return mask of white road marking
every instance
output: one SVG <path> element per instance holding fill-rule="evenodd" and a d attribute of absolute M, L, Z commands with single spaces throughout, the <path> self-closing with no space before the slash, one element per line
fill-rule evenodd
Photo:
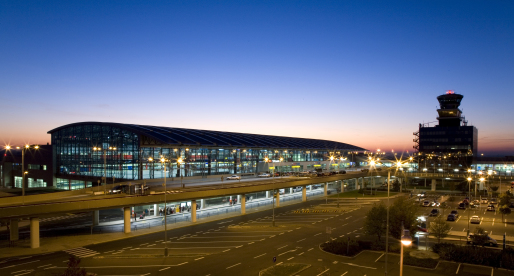
<path fill-rule="evenodd" d="M 315 248 L 311 248 L 306 251 L 310 251 L 314 249 Z"/>
<path fill-rule="evenodd" d="M 383 255 L 384 257 L 384 253 L 378 257 L 375 261 L 376 263 Z"/>
<path fill-rule="evenodd" d="M 286 251 L 280 254 L 277 255 L 280 256 L 286 254 L 290 252 L 294 252 L 297 250 L 296 249 L 292 250 Z"/>
<path fill-rule="evenodd" d="M 289 245 L 284 245 L 286 246 L 283 246 L 279 248 L 276 249 L 279 250 L 288 246 Z"/>
<path fill-rule="evenodd" d="M 303 239 L 296 241 L 299 242 L 306 240 L 306 238 Z"/>
<path fill-rule="evenodd" d="M 294 257 L 290 257 L 292 258 L 287 259 L 287 261 L 292 260 L 290 259 L 294 259 Z"/>
<path fill-rule="evenodd" d="M 223 251 L 221 252 L 227 252 L 231 250 L 232 249 L 228 249 Z"/>
<path fill-rule="evenodd" d="M 29 264 L 31 263 L 38 262 L 41 260 L 37 260 L 33 261 L 25 263 L 18 264 L 5 267 L 1 268 L 0 269 L 2 269 L 14 267 L 21 265 Z"/>
<path fill-rule="evenodd" d="M 352 266 L 364 268 L 372 269 L 376 269 L 378 268 L 372 267 L 363 266 L 351 263 L 347 263 L 341 262 L 342 264 L 346 264 Z"/>
<path fill-rule="evenodd" d="M 348 271 L 344 273 L 340 276 L 343 276 L 347 274 L 348 272 Z"/>
<path fill-rule="evenodd" d="M 268 253 L 264 253 L 264 254 L 259 255 L 255 257 L 254 256 L 254 260 L 256 258 L 258 258 L 267 254 Z"/>
<path fill-rule="evenodd" d="M 15 276 L 19 276 L 31 273 L 35 270 L 29 270 L 23 273 L 14 275 Z"/>
<path fill-rule="evenodd" d="M 199 257 L 201 258 L 194 259 L 195 261 L 205 258 L 203 257 Z"/>
<path fill-rule="evenodd" d="M 236 266 L 240 265 L 242 263 L 238 263 L 238 264 L 233 265 L 226 268 L 227 269 L 229 269 Z"/>
<path fill-rule="evenodd" d="M 315 235 L 313 236 L 316 236 L 321 234 L 323 233 L 319 233 Z"/>
<path fill-rule="evenodd" d="M 461 264 L 459 264 L 455 274 L 458 274 Z"/>
<path fill-rule="evenodd" d="M 172 267 L 168 267 L 164 268 L 159 270 L 159 271 L 163 271 L 171 268 Z"/>
<path fill-rule="evenodd" d="M 319 276 L 323 274 L 329 270 L 330 269 L 326 269 L 326 270 L 315 276 Z"/>
<path fill-rule="evenodd" d="M 36 268 L 41 268 L 53 265 L 51 264 L 46 264 L 48 265 L 43 265 Z"/>

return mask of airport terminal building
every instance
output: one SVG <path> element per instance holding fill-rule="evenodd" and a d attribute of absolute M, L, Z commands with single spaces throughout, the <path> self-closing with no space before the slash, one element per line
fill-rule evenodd
<path fill-rule="evenodd" d="M 107 183 L 165 177 L 163 167 L 166 166 L 166 178 L 184 177 L 218 177 L 229 174 L 250 175 L 267 171 L 281 172 L 313 170 L 317 168 L 325 170 L 339 170 L 351 165 L 348 154 L 362 153 L 365 149 L 353 145 L 332 141 L 216 131 L 98 122 L 80 122 L 66 125 L 50 130 L 53 154 L 54 187 L 65 189 L 79 189 L 105 182 L 102 178 L 106 174 Z M 161 158 L 167 159 L 164 163 L 160 162 Z"/>

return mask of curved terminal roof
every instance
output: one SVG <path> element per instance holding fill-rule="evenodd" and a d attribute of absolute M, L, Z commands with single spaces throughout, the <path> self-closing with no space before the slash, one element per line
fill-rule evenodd
<path fill-rule="evenodd" d="M 90 125 L 110 126 L 133 132 L 141 136 L 145 136 L 166 145 L 189 146 L 222 147 L 275 148 L 296 149 L 317 149 L 363 151 L 366 149 L 345 143 L 343 143 L 325 140 L 287 137 L 277 136 L 229 132 L 206 130 L 164 127 L 141 125 L 127 124 L 104 122 L 80 122 L 62 126 L 48 131 L 51 134 L 60 130 L 71 127 Z"/>

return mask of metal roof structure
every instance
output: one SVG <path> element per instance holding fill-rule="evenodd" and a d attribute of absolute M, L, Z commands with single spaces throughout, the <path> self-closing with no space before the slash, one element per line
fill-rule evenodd
<path fill-rule="evenodd" d="M 153 139 L 158 142 L 166 145 L 212 147 L 262 148 L 304 149 L 350 150 L 348 151 L 363 151 L 366 149 L 345 143 L 323 140 L 277 136 L 253 134 L 205 130 L 165 127 L 105 122 L 81 122 L 65 125 L 48 131 L 49 135 L 65 128 L 90 125 L 115 127 L 129 131 L 145 137 Z"/>

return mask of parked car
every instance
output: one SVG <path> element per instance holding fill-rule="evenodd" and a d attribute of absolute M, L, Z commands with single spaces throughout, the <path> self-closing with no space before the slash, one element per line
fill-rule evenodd
<path fill-rule="evenodd" d="M 262 173 L 258 175 L 258 177 L 267 178 L 267 177 L 271 177 L 271 175 L 267 173 Z"/>
<path fill-rule="evenodd" d="M 495 206 L 491 204 L 489 204 L 487 208 L 487 211 L 495 211 Z"/>
<path fill-rule="evenodd" d="M 487 204 L 488 203 L 488 199 L 486 198 L 482 198 L 481 201 L 482 204 Z"/>
<path fill-rule="evenodd" d="M 369 169 L 361 169 L 361 172 L 367 172 L 365 173 L 369 172 Z"/>
<path fill-rule="evenodd" d="M 489 236 L 487 236 L 487 239 L 484 245 L 487 246 L 497 247 L 498 245 L 497 241 Z M 478 243 L 475 242 L 475 235 L 477 234 L 471 234 L 468 236 L 468 240 L 467 243 L 470 244 L 474 245 Z"/>
<path fill-rule="evenodd" d="M 129 188 L 128 185 L 118 185 L 116 186 L 110 190 L 109 189 L 109 193 L 114 194 L 122 193 L 123 192 L 127 192 L 124 190 L 127 190 Z"/>
<path fill-rule="evenodd" d="M 455 221 L 456 220 L 456 216 L 453 214 L 449 214 L 447 218 L 447 221 Z"/>
<path fill-rule="evenodd" d="M 422 205 L 424 207 L 430 207 L 431 203 L 430 205 L 430 201 L 426 200 L 425 200 Z"/>
<path fill-rule="evenodd" d="M 226 180 L 240 180 L 241 178 L 241 177 L 237 175 L 233 175 L 228 177 L 227 176 Z"/>
<path fill-rule="evenodd" d="M 429 215 L 430 216 L 438 216 L 440 212 L 439 211 L 438 209 L 432 209 Z"/>
<path fill-rule="evenodd" d="M 346 174 L 346 171 L 345 170 L 341 170 L 340 169 L 339 174 Z"/>
<path fill-rule="evenodd" d="M 440 205 L 440 203 L 434 200 L 431 204 L 432 207 L 439 207 Z"/>
<path fill-rule="evenodd" d="M 451 214 L 455 215 L 456 218 L 460 217 L 459 216 L 458 211 L 457 210 L 453 210 L 452 209 Z"/>
<path fill-rule="evenodd" d="M 490 204 L 497 205 L 497 199 L 495 198 L 491 198 L 491 200 L 489 202 Z"/>
<path fill-rule="evenodd" d="M 462 203 L 459 203 L 458 208 L 459 209 L 466 209 L 466 204 L 464 202 L 460 202 Z"/>
<path fill-rule="evenodd" d="M 471 217 L 470 222 L 470 223 L 479 224 L 480 224 L 480 217 L 476 215 L 475 215 Z"/>

